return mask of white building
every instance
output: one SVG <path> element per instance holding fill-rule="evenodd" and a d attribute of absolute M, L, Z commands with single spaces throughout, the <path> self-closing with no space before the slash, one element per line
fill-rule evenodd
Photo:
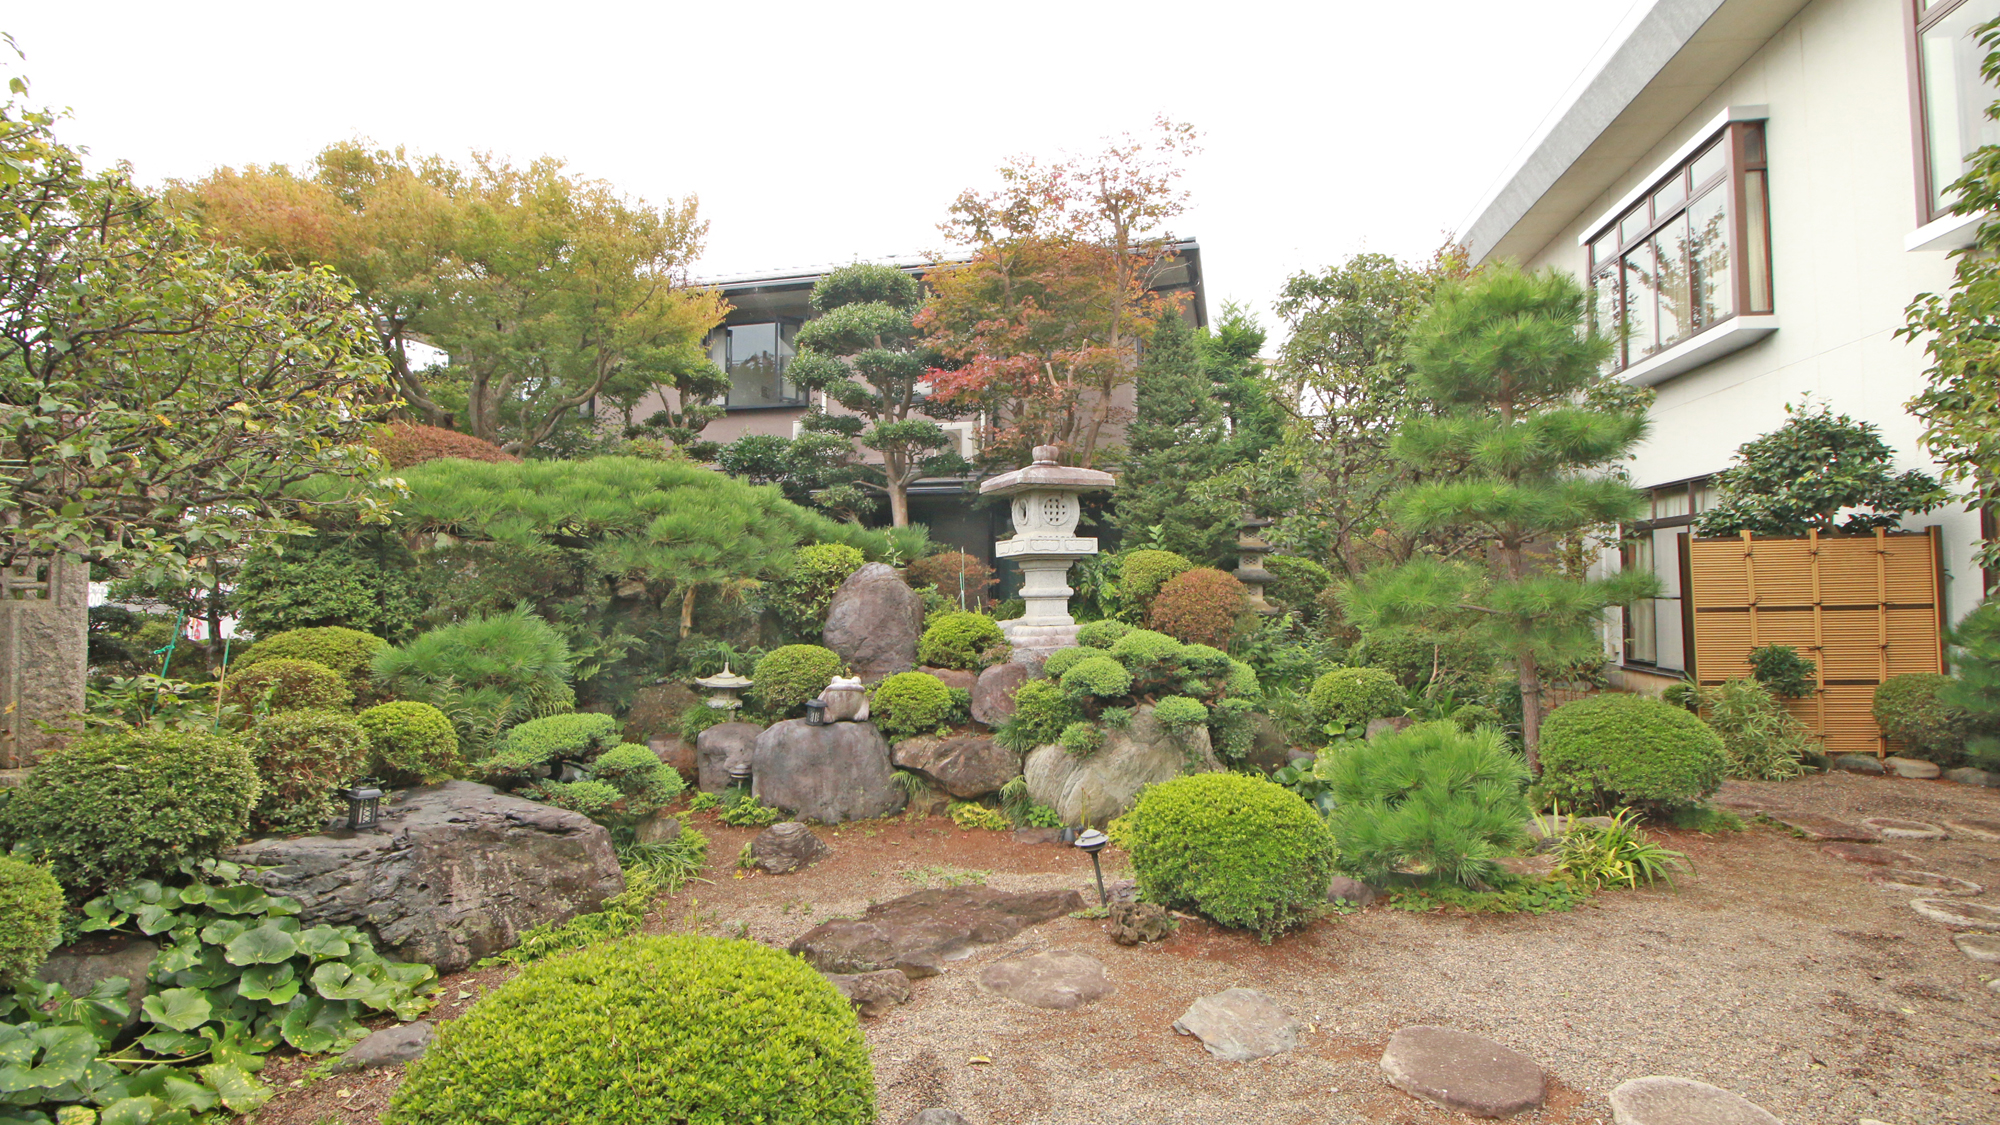
<path fill-rule="evenodd" d="M 1654 429 L 1631 467 L 1634 483 L 1654 491 L 1653 513 L 1626 562 L 1655 568 L 1673 597 L 1634 608 L 1625 627 L 1626 669 L 1676 674 L 1687 668 L 1680 554 L 1690 516 L 1710 497 L 1704 478 L 1728 466 L 1736 447 L 1783 424 L 1784 406 L 1807 394 L 1878 426 L 1905 466 L 1936 472 L 1917 448 L 1921 425 L 1903 405 L 1923 388 L 1924 351 L 1894 335 L 1915 295 L 1948 289 L 1953 267 L 1947 251 L 1970 241 L 1971 223 L 1944 214 L 1942 192 L 1974 148 L 2000 138 L 1982 112 L 2000 93 L 1981 81 L 1971 27 L 2000 15 L 2000 0 L 1660 0 L 1632 16 L 1464 229 L 1474 262 L 1513 260 L 1531 269 L 1557 267 L 1591 279 L 1600 324 L 1629 323 L 1630 343 L 1615 363 L 1627 381 L 1655 387 Z M 1981 531 L 1976 514 L 1955 507 L 1908 522 L 1942 527 L 1945 614 L 1954 620 L 1977 604 L 1985 587 L 1971 557 Z"/>

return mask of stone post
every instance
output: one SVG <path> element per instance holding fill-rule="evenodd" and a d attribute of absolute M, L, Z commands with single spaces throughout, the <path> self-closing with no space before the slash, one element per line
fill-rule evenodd
<path fill-rule="evenodd" d="M 88 622 L 88 566 L 80 560 L 66 555 L 0 567 L 0 770 L 19 770 L 33 765 L 41 752 L 56 741 L 41 731 L 36 721 L 55 722 L 84 709 Z"/>
<path fill-rule="evenodd" d="M 1249 607 L 1261 615 L 1274 616 L 1284 611 L 1266 600 L 1265 587 L 1277 579 L 1265 568 L 1263 559 L 1274 550 L 1261 536 L 1261 530 L 1271 525 L 1273 521 L 1256 517 L 1252 512 L 1245 510 L 1240 521 L 1237 541 L 1239 561 L 1233 575 L 1246 586 Z"/>
<path fill-rule="evenodd" d="M 1098 552 L 1096 539 L 1073 534 L 1080 515 L 1080 494 L 1109 489 L 1116 481 L 1110 473 L 1058 465 L 1056 446 L 1037 446 L 1032 465 L 983 482 L 981 494 L 1010 497 L 1015 535 L 995 545 L 998 557 L 1015 559 L 1024 574 L 1022 596 L 1027 608 L 1023 618 L 1001 624 L 1014 652 L 1014 662 L 1035 664 L 1056 650 L 1076 644 L 1077 627 L 1067 607 L 1073 591 L 1066 582 L 1071 563 Z"/>

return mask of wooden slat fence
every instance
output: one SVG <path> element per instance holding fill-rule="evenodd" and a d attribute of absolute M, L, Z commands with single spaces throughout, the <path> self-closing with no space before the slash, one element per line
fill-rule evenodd
<path fill-rule="evenodd" d="M 1827 753 L 1860 752 L 1886 754 L 1896 749 L 1884 740 L 1870 712 L 1875 688 L 1892 675 L 1944 671 L 1939 530 L 1934 527 L 1922 532 L 1877 532 L 1872 536 L 1752 537 L 1689 540 L 1695 675 L 1703 686 L 1749 675 L 1748 653 L 1764 645 L 1790 645 L 1816 661 L 1820 687 L 1813 697 L 1790 702 L 1790 710 L 1820 738 Z"/>

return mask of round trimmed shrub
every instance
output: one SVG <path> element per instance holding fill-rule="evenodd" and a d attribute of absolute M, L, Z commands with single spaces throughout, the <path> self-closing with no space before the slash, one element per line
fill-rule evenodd
<path fill-rule="evenodd" d="M 519 458 L 502 450 L 499 446 L 466 433 L 424 424 L 398 423 L 384 426 L 375 436 L 374 445 L 393 469 L 402 469 L 434 460 L 448 458 L 485 462 L 518 462 Z"/>
<path fill-rule="evenodd" d="M 1104 619 L 1083 624 L 1078 629 L 1077 640 L 1079 645 L 1087 648 L 1110 649 L 1118 640 L 1134 631 L 1134 626 L 1114 619 Z"/>
<path fill-rule="evenodd" d="M 1116 640 L 1108 649 L 1109 655 L 1129 668 L 1136 670 L 1148 668 L 1178 667 L 1185 646 L 1173 637 L 1153 630 L 1135 629 Z"/>
<path fill-rule="evenodd" d="M 791 569 L 776 582 L 771 604 L 786 628 L 795 636 L 818 636 L 824 628 L 832 597 L 842 583 L 866 563 L 863 551 L 849 545 L 836 543 L 812 543 L 799 548 L 793 553 Z"/>
<path fill-rule="evenodd" d="M 1568 703 L 1554 710 L 1542 725 L 1540 741 L 1541 786 L 1551 797 L 1599 809 L 1628 805 L 1665 809 L 1690 804 L 1716 791 L 1730 762 L 1721 737 L 1697 716 L 1659 700 L 1634 694 L 1606 693 Z"/>
<path fill-rule="evenodd" d="M 1058 742 L 1064 729 L 1080 717 L 1076 705 L 1055 682 L 1044 679 L 1029 680 L 1020 686 L 1015 697 L 1016 710 L 1005 726 L 1019 734 L 1027 748 Z"/>
<path fill-rule="evenodd" d="M 1115 698 L 1129 694 L 1133 684 L 1133 674 L 1117 661 L 1108 656 L 1098 654 L 1077 662 L 1063 673 L 1059 681 L 1063 690 L 1073 696 L 1089 696 L 1099 698 Z"/>
<path fill-rule="evenodd" d="M 273 658 L 231 672 L 224 682 L 221 692 L 222 701 L 251 711 L 267 700 L 270 712 L 342 708 L 352 703 L 354 694 L 345 677 L 335 669 L 313 661 L 291 658 Z"/>
<path fill-rule="evenodd" d="M 1180 653 L 1180 661 L 1192 674 L 1206 678 L 1226 677 L 1231 673 L 1234 662 L 1224 651 L 1208 645 L 1197 643 L 1185 644 Z"/>
<path fill-rule="evenodd" d="M 1005 642 L 1005 636 L 997 622 L 982 613 L 954 612 L 942 615 L 923 632 L 918 645 L 918 663 L 943 668 L 977 671 L 982 667 L 981 654 Z"/>
<path fill-rule="evenodd" d="M 1267 598 L 1276 599 L 1284 608 L 1298 610 L 1309 622 L 1320 615 L 1319 595 L 1333 584 L 1334 578 L 1326 568 L 1311 560 L 1294 556 L 1275 555 L 1264 558 L 1264 567 L 1277 580 L 1266 587 Z"/>
<path fill-rule="evenodd" d="M 1261 692 L 1261 685 L 1255 670 L 1250 664 L 1232 659 L 1229 670 L 1224 682 L 1224 694 L 1229 697 L 1250 698 L 1258 696 Z"/>
<path fill-rule="evenodd" d="M 10 987 L 14 982 L 29 980 L 61 939 L 64 899 L 61 886 L 47 868 L 10 856 L 0 855 L 0 987 Z"/>
<path fill-rule="evenodd" d="M 252 817 L 259 827 L 281 833 L 317 832 L 333 817 L 337 809 L 336 789 L 362 774 L 370 755 L 370 737 L 352 716 L 341 712 L 313 710 L 280 713 L 263 718 L 245 735 L 264 792 Z"/>
<path fill-rule="evenodd" d="M 817 645 L 799 644 L 778 647 L 758 660 L 753 670 L 751 692 L 763 709 L 774 716 L 787 717 L 801 710 L 807 701 L 817 697 L 845 667 L 841 657 L 830 649 Z"/>
<path fill-rule="evenodd" d="M 371 771 L 393 780 L 414 779 L 426 784 L 451 778 L 461 769 L 459 736 L 449 717 L 432 705 L 412 701 L 397 701 L 368 708 L 356 716 L 356 721 L 369 737 Z"/>
<path fill-rule="evenodd" d="M 1153 718 L 1164 728 L 1178 736 L 1206 724 L 1210 718 L 1208 708 L 1195 699 L 1183 696 L 1167 696 L 1159 700 L 1154 707 Z"/>
<path fill-rule="evenodd" d="M 1173 578 L 1194 568 L 1195 564 L 1184 556 L 1169 551 L 1150 549 L 1139 549 L 1119 555 L 1119 594 L 1128 610 L 1142 615 L 1165 584 Z"/>
<path fill-rule="evenodd" d="M 1059 681 L 1068 670 L 1087 660 L 1095 658 L 1105 658 L 1106 654 L 1102 649 L 1079 646 L 1057 650 L 1046 658 L 1042 669 L 1043 675 L 1050 679 Z"/>
<path fill-rule="evenodd" d="M 579 763 L 588 762 L 619 741 L 619 724 L 612 716 L 596 713 L 570 713 L 539 718 L 522 723 L 508 731 L 499 751 L 474 765 L 477 771 L 488 776 L 521 775 L 560 759 Z"/>
<path fill-rule="evenodd" d="M 1872 703 L 1872 715 L 1887 737 L 1902 744 L 1905 755 L 1948 766 L 1955 765 L 1962 759 L 1967 729 L 1967 717 L 1942 701 L 1938 693 L 1953 683 L 1951 677 L 1931 672 L 1891 677 L 1877 688 Z"/>
<path fill-rule="evenodd" d="M 1151 603 L 1147 620 L 1152 628 L 1187 643 L 1208 646 L 1225 646 L 1246 608 L 1247 587 L 1232 575 L 1214 568 L 1198 568 L 1178 575 L 1164 584 Z"/>
<path fill-rule="evenodd" d="M 905 570 L 905 580 L 912 588 L 933 590 L 953 607 L 973 608 L 986 604 L 988 590 L 998 581 L 993 569 L 981 559 L 961 552 L 946 552 L 914 560 Z"/>
<path fill-rule="evenodd" d="M 1057 741 L 1073 756 L 1085 757 L 1102 748 L 1106 741 L 1106 734 L 1100 727 L 1086 720 L 1069 723 L 1062 731 Z"/>
<path fill-rule="evenodd" d="M 273 659 L 299 659 L 321 664 L 341 674 L 357 694 L 364 694 L 372 685 L 370 666 L 376 653 L 389 647 L 388 642 L 372 634 L 342 627 L 318 627 L 293 630 L 272 635 L 258 641 L 231 663 L 234 669 L 245 669 Z"/>
<path fill-rule="evenodd" d="M 1372 667 L 1343 667 L 1331 670 L 1316 679 L 1309 695 L 1309 706 L 1317 721 L 1351 726 L 1401 714 L 1408 698 L 1394 675 L 1384 669 Z"/>
<path fill-rule="evenodd" d="M 533 964 L 457 1018 L 440 1025 L 436 1039 L 396 1092 L 383 1125 L 536 1125 L 557 1121 L 639 1125 L 657 1122 L 715 1123 L 760 1121 L 772 1125 L 872 1125 L 876 1114 L 874 1079 L 866 1043 L 850 1003 L 807 962 L 755 942 L 677 934 L 625 939 Z"/>
<path fill-rule="evenodd" d="M 875 686 L 870 699 L 870 715 L 883 734 L 892 739 L 909 737 L 935 730 L 946 718 L 954 707 L 950 690 L 942 681 L 927 673 L 911 671 L 888 676 Z"/>
<path fill-rule="evenodd" d="M 103 731 L 79 737 L 66 747 L 49 752 L 0 808 L 0 838 L 26 845 L 30 853 L 44 857 L 65 889 L 78 901 L 136 878 L 174 875 L 181 861 L 209 859 L 242 837 L 262 790 L 248 748 L 236 737 L 200 731 L 144 729 Z"/>
<path fill-rule="evenodd" d="M 1263 779 L 1232 773 L 1202 773 L 1169 780 L 1144 789 L 1131 812 L 1122 819 L 1121 838 L 1130 851 L 1139 887 L 1145 900 L 1196 911 L 1222 925 L 1253 930 L 1266 940 L 1307 919 L 1324 904 L 1334 865 L 1333 840 L 1321 816 L 1293 791 Z"/>

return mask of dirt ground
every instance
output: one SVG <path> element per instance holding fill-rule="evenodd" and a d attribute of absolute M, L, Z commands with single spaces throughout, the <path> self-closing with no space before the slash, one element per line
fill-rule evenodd
<path fill-rule="evenodd" d="M 1695 865 L 1674 890 L 1607 892 L 1574 913 L 1503 917 L 1414 914 L 1377 905 L 1359 914 L 1329 917 L 1270 945 L 1193 920 L 1162 944 L 1129 949 L 1112 944 L 1097 921 L 1057 918 L 915 983 L 911 1003 L 864 1025 L 875 1059 L 882 1123 L 899 1125 L 923 1107 L 948 1106 L 976 1125 L 1095 1125 L 1114 1122 L 1418 1125 L 1467 1120 L 1410 1098 L 1384 1084 L 1378 1058 L 1396 1027 L 1430 1022 L 1490 1036 L 1541 1062 L 1551 1077 L 1547 1108 L 1513 1121 L 1609 1125 L 1608 1091 L 1622 1080 L 1656 1073 L 1690 1077 L 1741 1092 L 1791 1125 L 1987 1125 L 2000 1119 L 2000 997 L 1984 985 L 1993 972 L 1956 951 L 1948 930 L 1909 908 L 1910 895 L 1870 884 L 1872 868 L 1836 859 L 1782 827 L 1755 821 L 1742 833 L 1658 832 Z M 782 947 L 814 924 L 949 878 L 979 878 L 1001 890 L 1075 886 L 1095 901 L 1087 858 L 1069 848 L 1018 843 L 1005 834 L 960 831 L 944 820 L 886 820 L 820 830 L 834 854 L 795 876 L 737 874 L 733 863 L 754 830 L 728 828 L 699 813 L 692 820 L 712 840 L 707 877 L 661 905 L 649 928 L 745 936 Z M 1785 809 L 1853 820 L 1863 816 L 2000 821 L 2000 793 L 1950 783 L 1832 774 L 1794 782 L 1730 786 Z M 1297 1051 L 1241 1065 L 1219 1061 L 1170 1026 L 1195 998 L 1237 986 L 1261 989 L 1311 1027 Z M 1023 1007 L 979 989 L 978 968 L 1011 952 L 1048 948 L 1077 949 L 1103 961 L 1118 990 L 1104 1001 L 1067 1013 Z M 397 1073 L 308 1078 L 308 1060 L 275 1057 L 264 1075 L 285 1091 L 250 1120 L 261 1125 L 365 1125 L 379 1120 Z M 1945 841 L 1890 841 L 1928 869 L 1996 888 L 1972 901 L 2000 901 L 2000 843 L 1959 836 Z M 450 1019 L 510 973 L 497 970 L 448 977 L 434 1019 Z M 1130 878 L 1123 857 L 1107 851 L 1107 879 Z"/>

